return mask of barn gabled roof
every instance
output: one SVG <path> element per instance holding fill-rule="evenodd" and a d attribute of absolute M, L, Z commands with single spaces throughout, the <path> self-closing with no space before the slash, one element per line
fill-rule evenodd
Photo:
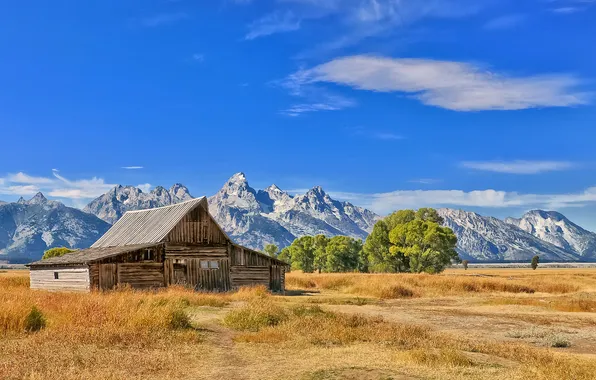
<path fill-rule="evenodd" d="M 184 202 L 168 206 L 144 210 L 132 211 L 127 212 L 98 240 L 90 248 L 96 248 L 135 245 L 139 244 L 158 243 L 162 241 L 168 234 L 182 219 L 187 214 L 202 203 L 207 208 L 208 206 L 206 197 L 201 197 Z"/>

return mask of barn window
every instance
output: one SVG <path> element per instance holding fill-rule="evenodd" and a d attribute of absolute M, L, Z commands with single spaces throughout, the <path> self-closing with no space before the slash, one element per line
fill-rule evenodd
<path fill-rule="evenodd" d="M 59 279 L 59 272 L 54 272 L 54 279 Z"/>
<path fill-rule="evenodd" d="M 154 258 L 153 250 L 149 249 L 146 249 L 144 253 L 144 258 L 142 258 L 146 261 L 152 261 Z"/>
<path fill-rule="evenodd" d="M 217 261 L 211 261 L 201 260 L 200 263 L 200 268 L 203 269 L 219 269 L 219 262 Z"/>

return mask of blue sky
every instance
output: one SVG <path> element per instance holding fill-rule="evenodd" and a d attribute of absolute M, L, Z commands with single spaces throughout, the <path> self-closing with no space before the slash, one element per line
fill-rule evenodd
<path fill-rule="evenodd" d="M 254 188 L 274 184 L 296 192 L 319 184 L 335 196 L 386 214 L 394 209 L 427 206 L 458 207 L 500 217 L 516 216 L 531 208 L 557 209 L 588 228 L 596 230 L 595 132 L 596 105 L 596 0 L 334 0 L 110 1 L 80 2 L 54 1 L 7 2 L 0 6 L 0 85 L 0 137 L 0 199 L 8 201 L 31 196 L 37 191 L 79 207 L 116 184 L 170 187 L 175 182 L 185 183 L 194 195 L 212 194 L 234 173 L 243 170 Z"/>

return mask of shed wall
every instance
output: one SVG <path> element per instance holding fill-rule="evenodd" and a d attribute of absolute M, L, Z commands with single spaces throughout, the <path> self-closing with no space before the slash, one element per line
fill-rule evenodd
<path fill-rule="evenodd" d="M 77 291 L 88 292 L 90 289 L 90 281 L 89 270 L 87 266 L 81 266 L 79 267 L 33 268 L 35 267 L 30 268 L 30 287 L 33 289 L 58 290 Z M 58 279 L 55 278 L 55 273 L 58 273 Z"/>

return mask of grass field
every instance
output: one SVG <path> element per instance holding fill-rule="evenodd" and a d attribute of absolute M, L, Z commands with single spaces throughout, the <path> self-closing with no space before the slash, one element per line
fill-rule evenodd
<path fill-rule="evenodd" d="M 124 379 L 303 379 L 307 380 L 324 379 L 596 379 L 596 269 L 586 269 L 492 269 L 450 270 L 440 275 L 305 274 L 292 272 L 287 275 L 286 296 L 270 295 L 262 288 L 250 288 L 227 294 L 202 294 L 179 288 L 150 292 L 137 292 L 127 289 L 104 293 L 54 293 L 29 290 L 27 271 L 0 271 L 0 379 Z"/>

